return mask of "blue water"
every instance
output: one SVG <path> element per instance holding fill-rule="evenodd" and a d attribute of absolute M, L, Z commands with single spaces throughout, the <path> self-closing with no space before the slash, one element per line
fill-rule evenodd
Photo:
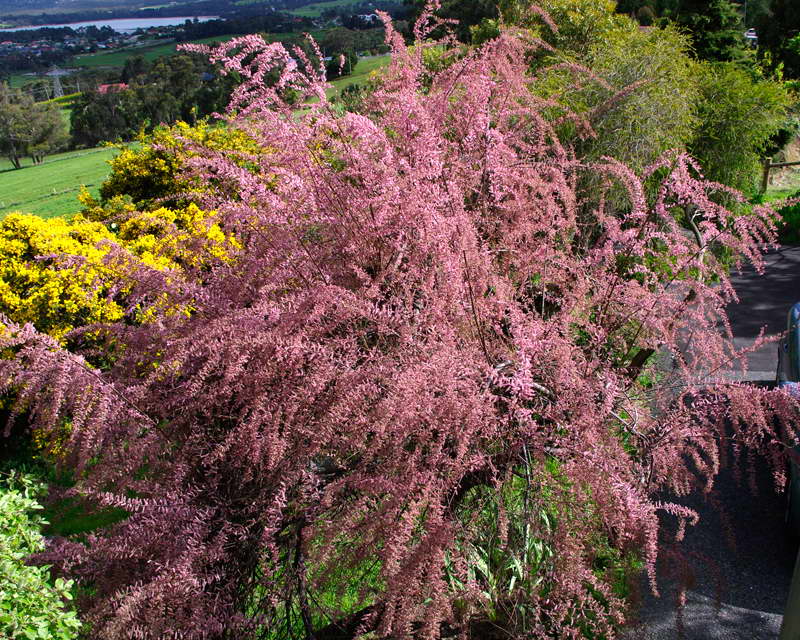
<path fill-rule="evenodd" d="M 181 17 L 118 19 L 113 19 L 83 22 L 39 25 L 6 29 L 0 29 L 0 31 L 15 31 L 36 29 L 50 27 L 50 28 L 69 27 L 75 29 L 83 27 L 94 26 L 98 28 L 105 26 L 110 26 L 116 31 L 122 33 L 131 33 L 137 29 L 158 26 L 166 26 L 183 24 L 187 19 L 192 20 L 196 19 L 201 22 L 219 18 L 219 16 L 186 16 Z"/>

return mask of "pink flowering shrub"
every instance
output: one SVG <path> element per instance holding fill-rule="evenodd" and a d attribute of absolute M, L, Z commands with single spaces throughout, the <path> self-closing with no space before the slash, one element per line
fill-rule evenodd
<path fill-rule="evenodd" d="M 734 350 L 723 307 L 734 295 L 719 253 L 760 264 L 760 246 L 774 237 L 768 208 L 738 218 L 713 199 L 724 187 L 706 182 L 690 157 L 671 154 L 639 176 L 612 160 L 584 164 L 559 142 L 550 114 L 560 112 L 531 92 L 523 40 L 507 33 L 434 73 L 423 66 L 423 45 L 409 51 L 387 23 L 394 61 L 363 114 L 338 115 L 324 97 L 324 70 L 307 62 L 291 69 L 284 48 L 247 35 L 208 53 L 244 79 L 230 107 L 230 122 L 273 153 L 255 156 L 246 170 L 220 152 L 198 148 L 189 170 L 225 186 L 200 202 L 239 243 L 224 259 L 158 273 L 114 250 L 109 257 L 134 291 L 129 320 L 110 325 L 118 356 L 109 370 L 100 372 L 31 327 L 6 323 L 1 345 L 16 358 L 0 361 L 4 391 L 13 387 L 40 430 L 57 429 L 65 418 L 72 423 L 66 461 L 80 481 L 74 490 L 99 505 L 122 507 L 131 517 L 82 541 L 60 540 L 45 559 L 90 587 L 81 606 L 93 638 L 348 638 L 374 630 L 372 637 L 565 637 L 573 633 L 614 635 L 626 608 L 595 561 L 597 540 L 642 559 L 653 581 L 658 550 L 658 511 L 692 522 L 696 514 L 653 496 L 710 488 L 730 443 L 772 456 L 780 487 L 783 450 L 793 435 L 776 433 L 770 413 L 795 411 L 787 397 L 725 386 L 723 395 L 688 398 L 742 355 Z M 319 99 L 298 113 L 280 99 L 286 89 Z M 274 87 L 260 83 L 272 67 L 285 70 Z M 155 318 L 138 325 L 135 315 L 149 305 Z M 499 557 L 484 558 L 489 530 Z M 517 563 L 500 577 L 498 561 Z M 604 193 L 625 191 L 626 205 Z M 656 353 L 673 364 L 655 367 Z"/>

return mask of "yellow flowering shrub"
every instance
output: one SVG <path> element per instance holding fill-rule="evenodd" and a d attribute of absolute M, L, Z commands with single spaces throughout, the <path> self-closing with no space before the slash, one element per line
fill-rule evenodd
<path fill-rule="evenodd" d="M 163 127 L 141 139 L 139 148 L 125 148 L 111 163 L 112 173 L 102 187 L 100 201 L 84 190 L 81 194 L 82 212 L 69 220 L 14 213 L 0 220 L 0 312 L 16 323 L 30 323 L 68 347 L 67 334 L 77 327 L 120 321 L 127 307 L 124 297 L 130 288 L 120 281 L 121 274 L 105 261 L 113 243 L 127 249 L 131 255 L 154 269 L 179 272 L 185 268 L 208 268 L 221 261 L 230 263 L 241 244 L 217 223 L 215 211 L 205 211 L 179 197 L 184 193 L 202 191 L 203 185 L 178 176 L 186 158 L 194 153 L 187 149 L 187 139 L 217 150 L 238 154 L 243 167 L 264 150 L 241 131 L 201 125 L 193 127 L 180 123 L 172 127 Z M 133 311 L 133 322 L 149 322 L 160 314 L 191 313 L 191 308 L 185 304 L 177 306 L 165 296 Z M 33 445 L 45 455 L 58 457 L 70 428 L 66 425 L 55 433 L 33 433 Z M 1 407 L 11 398 L 0 398 Z"/>
<path fill-rule="evenodd" d="M 229 127 L 213 126 L 203 122 L 195 126 L 191 126 L 184 122 L 179 122 L 173 126 L 156 128 L 150 135 L 140 135 L 138 147 L 125 147 L 111 162 L 111 173 L 100 189 L 101 199 L 105 202 L 117 196 L 127 196 L 139 204 L 151 204 L 160 200 L 180 198 L 180 194 L 201 192 L 207 187 L 200 182 L 180 176 L 186 158 L 196 155 L 189 147 L 195 143 L 212 150 L 225 151 L 229 156 L 235 156 L 240 166 L 258 170 L 252 158 L 269 151 L 261 147 L 243 131 Z"/>
<path fill-rule="evenodd" d="M 69 221 L 57 218 L 46 220 L 38 216 L 14 213 L 0 220 L 0 311 L 16 323 L 31 323 L 39 330 L 66 344 L 66 334 L 78 327 L 121 320 L 125 311 L 124 295 L 128 289 L 113 268 L 104 262 L 113 242 L 120 245 L 148 266 L 162 270 L 179 270 L 184 267 L 205 267 L 217 261 L 230 261 L 231 253 L 240 245 L 213 221 L 214 212 L 204 212 L 194 204 L 174 209 L 161 207 L 152 211 L 136 212 L 130 205 L 119 202 L 105 209 L 84 194 L 84 208 L 99 219 L 117 212 L 119 222 L 103 223 L 80 214 Z M 33 445 L 44 455 L 54 457 L 60 455 L 69 427 L 65 425 L 62 430 L 32 433 Z M 154 301 L 147 309 L 137 309 L 133 319 L 138 322 L 148 322 L 161 313 L 190 313 L 191 309 L 184 305 L 177 307 L 165 297 Z M 11 398 L 0 398 L 0 409 L 5 408 Z"/>
<path fill-rule="evenodd" d="M 119 240 L 133 252 L 147 262 L 165 267 L 182 266 L 202 266 L 211 261 L 229 261 L 231 251 L 239 248 L 240 244 L 232 235 L 226 234 L 214 220 L 215 212 L 205 212 L 191 202 L 187 207 L 173 209 L 162 207 L 154 210 L 137 213 L 120 224 L 118 234 Z"/>
<path fill-rule="evenodd" d="M 33 324 L 39 330 L 59 340 L 73 328 L 90 324 L 116 321 L 122 317 L 123 311 L 119 304 L 108 297 L 109 275 L 101 262 L 109 249 L 98 242 L 114 240 L 114 235 L 102 224 L 87 220 L 80 216 L 69 222 L 58 218 L 46 220 L 34 215 L 12 213 L 0 221 L 0 311 L 16 322 Z M 65 265 L 61 259 L 54 256 L 75 256 L 82 264 Z"/>

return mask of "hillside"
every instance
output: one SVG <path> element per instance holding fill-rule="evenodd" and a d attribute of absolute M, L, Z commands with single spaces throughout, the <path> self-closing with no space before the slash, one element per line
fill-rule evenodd
<path fill-rule="evenodd" d="M 76 199 L 82 185 L 87 187 L 94 195 L 109 172 L 108 161 L 119 151 L 111 146 L 77 152 L 73 151 L 49 156 L 43 164 L 31 166 L 30 162 L 20 170 L 13 170 L 7 159 L 0 159 L 0 217 L 15 211 L 35 214 L 48 218 L 75 213 L 80 207 Z"/>

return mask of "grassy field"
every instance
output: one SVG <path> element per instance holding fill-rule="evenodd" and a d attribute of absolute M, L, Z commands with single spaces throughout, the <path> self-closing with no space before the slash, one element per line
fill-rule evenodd
<path fill-rule="evenodd" d="M 26 83 L 36 79 L 36 77 L 27 75 L 18 74 L 14 74 L 9 76 L 7 80 L 10 87 L 14 88 L 18 88 L 22 86 Z"/>
<path fill-rule="evenodd" d="M 355 4 L 361 0 L 331 0 L 326 2 L 318 2 L 300 7 L 289 12 L 297 16 L 314 18 L 322 16 L 322 11 L 326 9 L 335 9 Z"/>
<path fill-rule="evenodd" d="M 81 207 L 76 199 L 82 185 L 87 187 L 92 194 L 97 194 L 100 185 L 110 171 L 107 161 L 117 153 L 117 148 L 103 147 L 84 151 L 75 151 L 49 156 L 42 165 L 31 165 L 29 160 L 19 171 L 12 169 L 9 161 L 3 159 L 0 163 L 0 217 L 14 211 L 36 214 L 46 218 L 64 215 L 76 212 Z"/>
<path fill-rule="evenodd" d="M 76 57 L 72 64 L 77 67 L 90 68 L 96 68 L 100 67 L 107 68 L 122 68 L 128 58 L 139 55 L 150 61 L 162 56 L 168 56 L 176 53 L 178 43 L 170 42 L 152 46 L 129 48 L 116 51 L 81 55 Z M 210 44 L 227 41 L 236 36 L 230 35 L 223 35 L 190 41 L 194 44 Z M 267 41 L 272 42 L 298 37 L 299 33 L 271 33 L 266 36 Z M 323 30 L 311 31 L 311 35 L 318 39 L 322 36 Z"/>
<path fill-rule="evenodd" d="M 104 148 L 69 152 L 48 157 L 42 165 L 34 166 L 25 158 L 23 169 L 13 170 L 8 160 L 0 158 L 0 217 L 14 211 L 33 213 L 46 217 L 52 217 L 74 213 L 79 207 L 76 198 L 82 184 L 95 194 L 110 170 L 106 161 L 115 155 L 116 148 Z M 390 59 L 388 55 L 360 59 L 352 75 L 334 80 L 328 92 L 329 97 L 335 96 L 350 84 L 362 85 L 366 83 L 371 73 L 387 65 Z M 68 109 L 61 109 L 66 120 L 69 115 Z M 273 34 L 274 39 L 278 39 L 286 34 Z"/>
<path fill-rule="evenodd" d="M 390 63 L 390 56 L 388 55 L 377 56 L 360 59 L 356 66 L 353 74 L 344 77 L 338 78 L 332 81 L 333 88 L 328 90 L 327 94 L 329 98 L 341 92 L 346 86 L 353 85 L 361 85 L 366 84 L 371 73 L 380 69 Z"/>
<path fill-rule="evenodd" d="M 76 56 L 72 66 L 89 68 L 104 67 L 123 67 L 128 58 L 139 55 L 150 61 L 162 56 L 173 55 L 177 50 L 177 43 L 171 42 L 151 46 L 128 48 L 116 51 L 80 55 Z M 233 36 L 218 36 L 192 41 L 194 43 L 208 44 L 227 40 Z"/>

